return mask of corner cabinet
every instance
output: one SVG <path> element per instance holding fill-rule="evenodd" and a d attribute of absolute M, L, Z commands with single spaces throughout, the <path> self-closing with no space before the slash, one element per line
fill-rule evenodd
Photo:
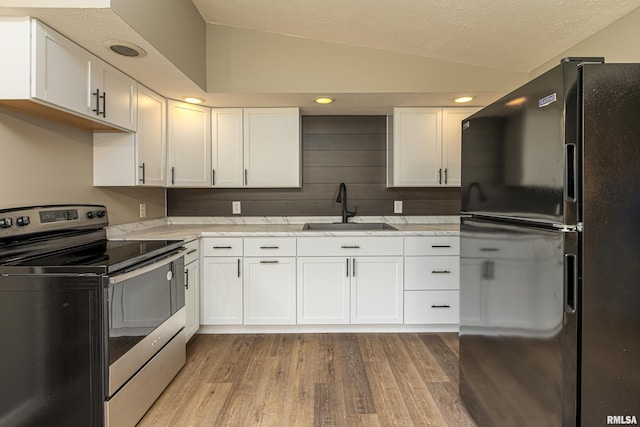
<path fill-rule="evenodd" d="M 169 100 L 168 105 L 168 133 L 167 138 L 168 144 L 167 187 L 210 187 L 212 182 L 211 153 L 211 117 L 210 108 Z"/>
<path fill-rule="evenodd" d="M 0 103 L 21 112 L 78 127 L 96 130 L 117 130 L 136 131 L 136 97 L 137 85 L 135 81 L 37 20 L 28 18 L 0 17 L 0 55 L 6 63 L 11 63 L 11 67 L 3 67 L 0 73 Z"/>
<path fill-rule="evenodd" d="M 137 116 L 137 133 L 94 132 L 93 139 L 94 186 L 157 186 L 162 187 L 166 185 L 166 101 L 163 97 L 144 87 L 138 87 Z"/>
<path fill-rule="evenodd" d="M 455 187 L 460 185 L 461 121 L 465 118 L 479 110 L 479 108 L 394 108 L 393 117 L 389 127 L 387 164 L 388 168 L 387 187 L 439 187 L 446 186 Z"/>

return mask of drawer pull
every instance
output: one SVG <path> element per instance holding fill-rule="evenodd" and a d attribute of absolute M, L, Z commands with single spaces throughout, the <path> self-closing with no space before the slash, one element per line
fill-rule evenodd
<path fill-rule="evenodd" d="M 279 246 L 260 246 L 260 249 L 279 249 Z"/>
<path fill-rule="evenodd" d="M 232 246 L 213 246 L 213 249 L 232 249 Z"/>
<path fill-rule="evenodd" d="M 495 248 L 480 248 L 480 251 L 485 252 L 496 252 L 500 250 L 501 249 Z"/>
<path fill-rule="evenodd" d="M 341 248 L 346 249 L 358 249 L 361 247 L 357 245 L 342 245 Z"/>
<path fill-rule="evenodd" d="M 446 305 L 447 304 L 443 305 L 431 305 L 431 308 L 451 308 L 450 305 Z"/>
<path fill-rule="evenodd" d="M 451 271 L 447 270 L 432 270 L 432 274 L 451 274 Z"/>
<path fill-rule="evenodd" d="M 261 259 L 260 264 L 276 264 L 280 262 L 277 260 L 262 260 Z"/>
<path fill-rule="evenodd" d="M 189 255 L 193 253 L 197 252 L 197 249 L 191 249 L 193 250 L 189 250 L 186 255 Z"/>
<path fill-rule="evenodd" d="M 430 247 L 435 248 L 451 248 L 451 246 L 449 245 L 433 245 Z"/>

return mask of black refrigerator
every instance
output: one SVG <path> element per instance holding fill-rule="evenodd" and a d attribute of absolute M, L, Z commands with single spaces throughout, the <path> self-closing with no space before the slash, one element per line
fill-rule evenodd
<path fill-rule="evenodd" d="M 565 58 L 561 64 L 461 122 L 462 132 L 460 347 L 460 396 L 479 426 L 579 426 L 632 425 L 640 422 L 640 64 L 605 64 L 603 58 Z"/>

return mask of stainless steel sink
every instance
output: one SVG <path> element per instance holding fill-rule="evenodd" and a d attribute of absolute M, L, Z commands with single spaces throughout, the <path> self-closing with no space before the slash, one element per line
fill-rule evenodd
<path fill-rule="evenodd" d="M 370 230 L 374 231 L 389 230 L 398 230 L 394 227 L 385 223 L 306 223 L 302 230 L 305 231 L 366 231 Z"/>

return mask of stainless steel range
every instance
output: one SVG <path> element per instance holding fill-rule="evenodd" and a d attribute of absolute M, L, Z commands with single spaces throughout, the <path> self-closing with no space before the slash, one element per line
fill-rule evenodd
<path fill-rule="evenodd" d="M 185 363 L 184 263 L 182 241 L 107 241 L 104 227 L 109 223 L 106 207 L 95 205 L 57 205 L 0 210 L 0 382 L 0 426 L 43 425 L 120 426 L 135 425 Z"/>

